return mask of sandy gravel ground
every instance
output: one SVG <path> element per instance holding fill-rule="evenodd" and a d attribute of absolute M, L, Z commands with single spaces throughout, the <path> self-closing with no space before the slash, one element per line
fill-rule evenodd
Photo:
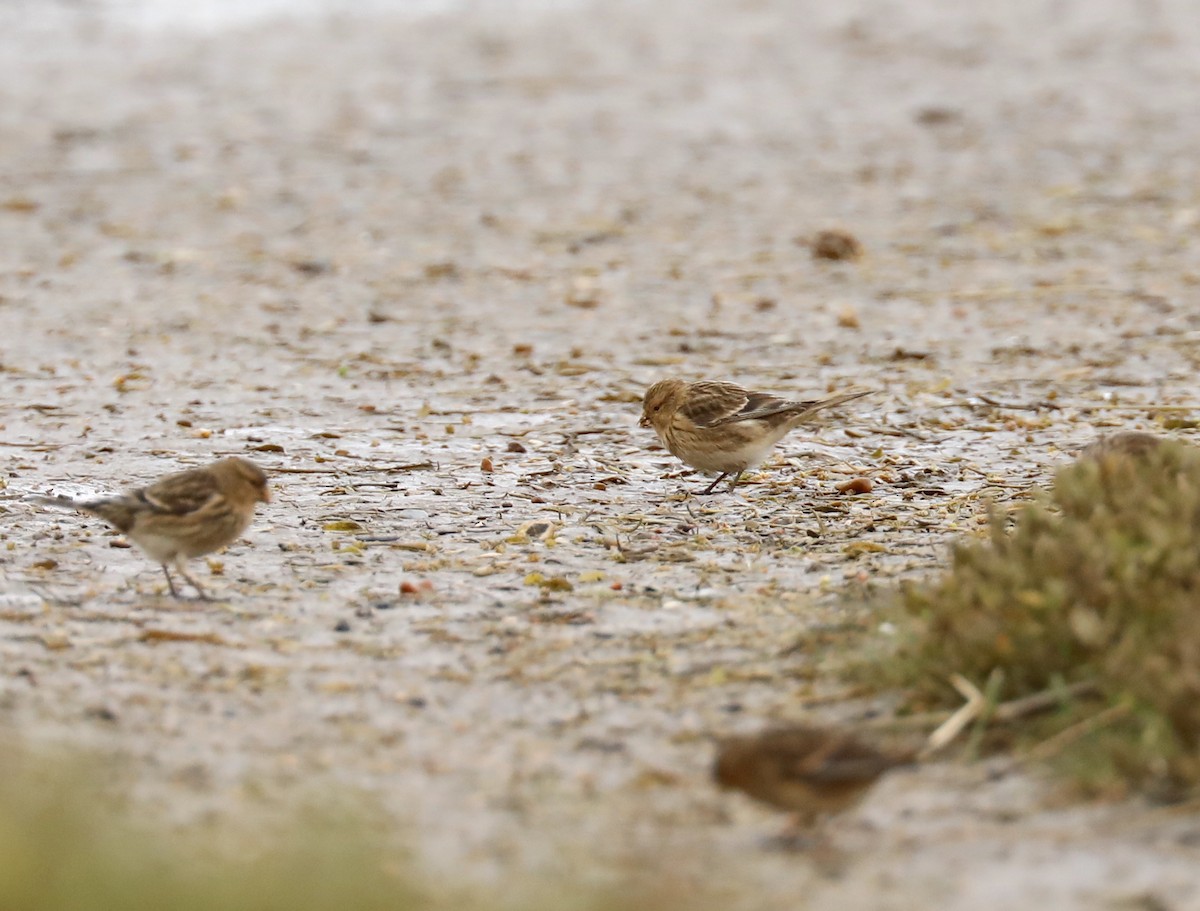
<path fill-rule="evenodd" d="M 952 762 L 895 774 L 830 830 L 849 857 L 840 877 L 764 845 L 783 820 L 709 785 L 710 736 L 784 719 L 854 719 L 883 710 L 834 676 L 846 626 L 876 628 L 863 597 L 944 564 L 948 542 L 977 527 L 986 499 L 1014 500 L 1105 427 L 1190 426 L 1198 349 L 1200 21 L 1188 0 L 990 3 L 667 0 L 512 13 L 492 10 L 267 23 L 200 34 L 137 31 L 85 5 L 45 19 L 5 6 L 0 41 L 0 515 L 0 714 L 24 739 L 78 743 L 123 755 L 138 796 L 182 825 L 288 803 L 315 783 L 365 790 L 409 834 L 425 868 L 485 882 L 534 871 L 605 881 L 645 857 L 731 908 L 1200 908 L 1200 818 L 1143 806 L 1063 808 L 1051 784 Z M 97 522 L 26 503 L 31 491 L 107 491 L 226 453 L 246 453 L 274 471 L 275 496 L 245 540 L 197 570 L 222 602 L 172 604 L 157 570 Z M 717 376 L 805 396 L 859 384 L 880 390 L 792 439 L 733 496 L 688 497 L 700 484 L 636 427 L 638 395 L 654 378 Z M 866 249 L 859 262 L 814 261 L 805 240 L 834 225 L 853 232 Z M 860 474 L 875 480 L 872 494 L 840 495 L 835 485 Z"/>

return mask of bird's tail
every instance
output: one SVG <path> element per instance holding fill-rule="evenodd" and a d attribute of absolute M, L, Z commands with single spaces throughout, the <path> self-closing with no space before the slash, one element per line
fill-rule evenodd
<path fill-rule="evenodd" d="M 867 390 L 840 394 L 823 400 L 795 403 L 799 406 L 796 411 L 796 421 L 802 421 L 817 412 L 872 394 L 875 390 Z"/>
<path fill-rule="evenodd" d="M 87 501 L 82 501 L 63 496 L 52 496 L 32 495 L 26 498 L 28 501 L 52 507 L 76 510 L 90 513 L 103 519 L 121 531 L 126 531 L 133 525 L 134 511 L 128 502 L 121 498 Z"/>
<path fill-rule="evenodd" d="M 69 497 L 61 496 L 30 495 L 24 498 L 26 501 L 52 507 L 68 509 L 79 509 L 83 508 L 83 504 Z"/>

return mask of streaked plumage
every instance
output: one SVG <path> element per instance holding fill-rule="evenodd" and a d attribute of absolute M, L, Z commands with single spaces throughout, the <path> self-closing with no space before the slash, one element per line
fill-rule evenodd
<path fill-rule="evenodd" d="M 722 479 L 733 473 L 730 491 L 736 486 L 742 472 L 761 463 L 784 436 L 819 411 L 870 394 L 866 391 L 841 394 L 824 400 L 804 401 L 786 400 L 770 394 L 750 391 L 732 383 L 709 381 L 689 383 L 672 377 L 653 384 L 644 394 L 640 425 L 654 429 L 663 445 L 674 455 L 692 467 L 719 475 L 703 493 L 711 493 Z"/>
<path fill-rule="evenodd" d="M 855 804 L 879 778 L 889 770 L 913 762 L 914 753 L 886 753 L 840 729 L 806 726 L 793 726 L 769 730 L 757 735 L 730 738 L 720 742 L 712 776 L 722 788 L 739 790 L 768 805 L 795 813 L 805 822 L 811 824 L 818 816 L 840 812 Z"/>
<path fill-rule="evenodd" d="M 251 461 L 231 456 L 207 466 L 171 474 L 148 486 L 111 498 L 83 502 L 64 497 L 38 498 L 41 502 L 82 510 L 100 517 L 123 533 L 163 568 L 172 596 L 180 598 L 169 569 L 171 565 L 193 586 L 202 599 L 207 598 L 202 588 L 185 570 L 186 560 L 213 552 L 236 540 L 250 524 L 257 502 L 269 502 L 266 473 Z"/>

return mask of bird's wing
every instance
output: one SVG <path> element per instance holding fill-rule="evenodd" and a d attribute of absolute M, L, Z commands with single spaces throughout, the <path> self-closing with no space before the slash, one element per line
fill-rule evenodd
<path fill-rule="evenodd" d="M 711 381 L 692 383 L 684 400 L 679 409 L 679 414 L 701 427 L 711 427 L 737 420 L 742 420 L 747 412 L 760 410 L 771 396 L 749 392 L 736 384 Z"/>
<path fill-rule="evenodd" d="M 832 784 L 874 779 L 888 769 L 905 763 L 905 757 L 887 755 L 869 745 L 859 742 L 848 736 L 831 738 L 825 745 L 803 757 L 794 757 L 793 770 L 807 780 Z"/>
<path fill-rule="evenodd" d="M 708 422 L 695 421 L 702 426 L 713 427 L 731 423 L 768 418 L 780 414 L 806 410 L 812 403 L 790 401 L 765 393 L 742 390 L 738 387 L 734 387 L 741 393 L 740 402 L 735 408 L 731 397 L 727 398 L 728 406 L 720 414 L 714 414 Z"/>
<path fill-rule="evenodd" d="M 826 399 L 799 401 L 783 399 L 763 393 L 749 393 L 746 404 L 742 409 L 715 422 L 712 426 L 740 421 L 769 419 L 781 415 L 786 415 L 788 419 L 803 420 L 815 412 L 870 394 L 869 390 L 836 395 Z"/>
<path fill-rule="evenodd" d="M 829 784 L 868 781 L 878 777 L 890 768 L 904 764 L 879 755 L 871 757 L 864 757 L 853 759 L 832 759 L 818 768 L 805 770 L 802 777 L 809 781 Z"/>
<path fill-rule="evenodd" d="M 156 512 L 179 515 L 195 513 L 224 499 L 213 472 L 203 469 L 195 469 L 170 475 L 153 484 L 131 494 L 138 500 Z"/>

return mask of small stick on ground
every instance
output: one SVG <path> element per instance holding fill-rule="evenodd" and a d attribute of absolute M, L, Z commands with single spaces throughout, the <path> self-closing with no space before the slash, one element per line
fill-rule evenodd
<path fill-rule="evenodd" d="M 968 725 L 981 716 L 986 706 L 987 700 L 979 689 L 962 675 L 955 674 L 949 679 L 952 684 L 966 700 L 965 704 L 952 714 L 946 721 L 930 734 L 926 745 L 919 755 L 918 759 L 924 759 L 943 749 L 956 739 Z"/>
<path fill-rule="evenodd" d="M 1099 693 L 1097 685 L 1091 681 L 1080 681 L 1066 686 L 1049 689 L 996 705 L 991 717 L 997 723 L 1005 723 L 1055 708 L 1068 699 Z M 955 710 L 923 713 L 900 717 L 869 720 L 863 726 L 873 728 L 903 730 L 941 725 L 963 709 Z"/>
<path fill-rule="evenodd" d="M 271 474 L 351 474 L 361 472 L 400 472 L 430 469 L 434 467 L 432 462 L 415 463 L 398 465 L 376 466 L 356 464 L 334 469 L 321 469 L 278 467 L 270 467 Z"/>
<path fill-rule="evenodd" d="M 1017 403 L 1008 403 L 999 401 L 985 395 L 977 393 L 975 397 L 986 404 L 996 407 L 1011 410 L 1031 410 L 1035 411 L 1048 409 L 1061 410 L 1062 406 L 1048 400 L 1044 400 L 1025 404 Z"/>

